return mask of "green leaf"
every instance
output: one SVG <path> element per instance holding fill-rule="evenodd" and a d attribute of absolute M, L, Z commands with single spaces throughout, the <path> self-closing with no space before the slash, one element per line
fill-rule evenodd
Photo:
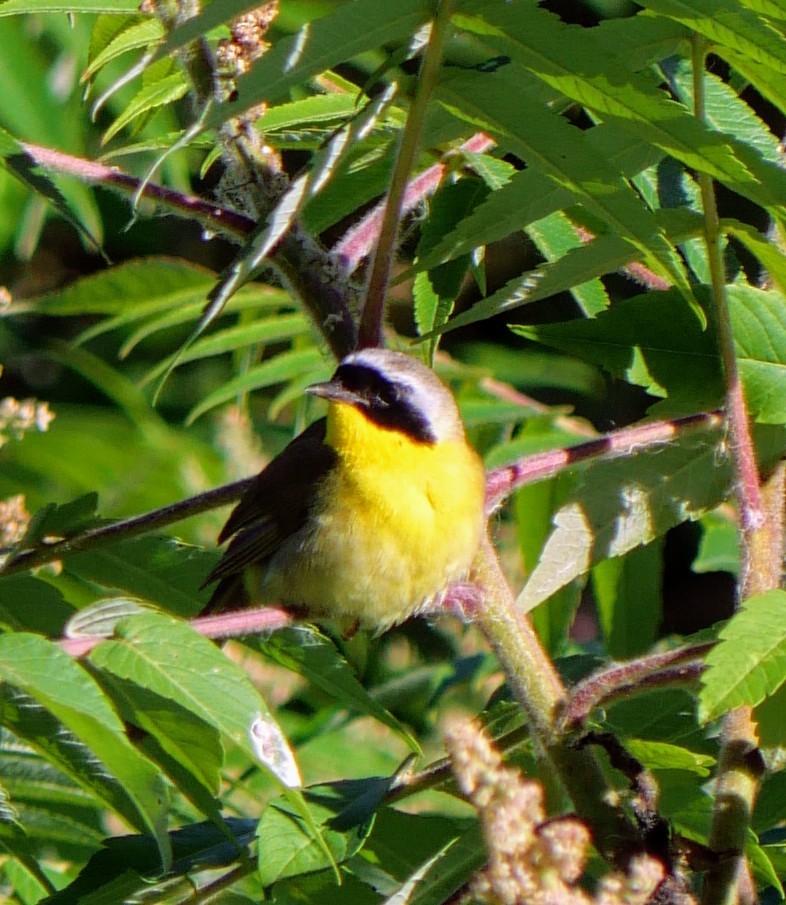
<path fill-rule="evenodd" d="M 309 321 L 303 314 L 284 314 L 242 324 L 212 333 L 193 343 L 178 359 L 178 366 L 190 361 L 194 361 L 247 347 L 289 340 L 309 332 Z M 160 363 L 145 375 L 144 383 L 149 383 L 161 375 L 168 366 L 168 360 Z"/>
<path fill-rule="evenodd" d="M 743 601 L 740 609 L 720 631 L 719 642 L 706 657 L 707 668 L 702 677 L 702 689 L 700 695 L 700 716 L 703 721 L 711 720 L 738 706 L 745 705 L 756 706 L 780 688 L 786 678 L 786 635 L 784 629 L 783 611 L 786 606 L 786 591 L 772 590 Z"/>
<path fill-rule="evenodd" d="M 194 894 L 193 873 L 202 868 L 213 869 L 234 864 L 240 854 L 253 840 L 254 821 L 229 817 L 221 829 L 209 823 L 192 824 L 171 833 L 170 838 L 175 859 L 175 867 L 171 875 L 156 882 L 149 878 L 160 874 L 150 837 L 122 836 L 106 839 L 103 848 L 93 856 L 75 880 L 50 899 L 51 905 L 115 905 L 141 897 L 154 898 L 157 902 L 183 901 Z M 235 900 L 223 891 L 221 899 L 234 904 Z M 232 839 L 227 839 L 227 830 L 231 832 Z"/>
<path fill-rule="evenodd" d="M 625 748 L 648 769 L 657 771 L 670 770 L 682 770 L 691 772 L 702 778 L 709 777 L 712 768 L 716 762 L 714 757 L 692 751 L 686 748 L 664 742 L 629 738 L 625 740 Z"/>
<path fill-rule="evenodd" d="M 786 400 L 783 393 L 783 379 L 786 372 L 786 297 L 776 290 L 767 292 L 748 286 L 737 285 L 728 287 L 729 305 L 735 344 L 749 414 L 762 424 L 781 424 L 786 422 Z"/>
<path fill-rule="evenodd" d="M 626 458 L 596 462 L 583 473 L 583 484 L 559 510 L 554 519 L 555 526 L 545 546 L 540 559 L 519 597 L 518 604 L 527 611 L 604 559 L 621 555 L 662 535 L 671 527 L 715 507 L 728 493 L 731 476 L 730 464 L 721 452 L 724 440 L 721 432 L 717 430 L 684 435 L 665 446 L 644 450 Z"/>
<path fill-rule="evenodd" d="M 395 731 L 407 744 L 415 754 L 422 754 L 419 744 L 398 720 L 372 697 L 360 683 L 346 660 L 340 655 L 333 642 L 313 627 L 290 627 L 276 632 L 268 638 L 258 643 L 258 649 L 268 657 L 288 669 L 306 678 L 318 688 L 332 697 L 340 704 L 372 717 Z"/>
<path fill-rule="evenodd" d="M 85 670 L 57 646 L 38 636 L 24 633 L 0 635 L 0 677 L 11 686 L 30 696 L 86 746 L 107 772 L 121 784 L 114 796 L 103 792 L 104 800 L 142 831 L 148 830 L 154 835 L 165 867 L 170 863 L 169 845 L 165 830 L 167 798 L 160 774 L 126 739 L 123 724 L 98 686 Z M 97 792 L 101 787 L 92 782 L 87 787 Z"/>
<path fill-rule="evenodd" d="M 653 214 L 644 207 L 629 185 L 613 167 L 587 143 L 579 140 L 580 133 L 564 119 L 548 111 L 521 90 L 515 66 L 510 65 L 492 74 L 464 73 L 444 80 L 435 93 L 436 99 L 456 117 L 490 133 L 502 145 L 543 171 L 549 181 L 570 190 L 576 201 L 581 201 L 589 211 L 603 221 L 609 231 L 629 246 L 631 256 L 638 255 L 657 274 L 678 286 L 691 305 L 696 307 L 683 265 Z M 526 9 L 516 5 L 515 15 L 520 15 Z"/>
<path fill-rule="evenodd" d="M 786 37 L 751 10 L 745 9 L 737 0 L 642 0 L 642 5 L 660 15 L 670 17 L 693 31 L 708 38 L 713 44 L 726 45 L 782 73 L 786 73 Z"/>
<path fill-rule="evenodd" d="M 224 763 L 224 751 L 218 732 L 198 715 L 172 701 L 137 684 L 103 672 L 100 679 L 109 691 L 125 721 L 139 727 L 147 736 L 140 743 L 140 747 L 171 779 L 180 793 L 190 800 L 204 814 L 216 823 L 220 823 L 221 805 L 217 799 L 221 779 L 220 771 Z"/>
<path fill-rule="evenodd" d="M 408 889 L 408 897 L 401 897 L 409 905 L 438 905 L 449 900 L 487 860 L 486 847 L 478 821 L 471 819 L 457 819 L 429 813 L 410 814 L 387 808 L 379 812 L 373 830 L 360 856 L 371 864 L 383 866 L 396 882 L 390 891 L 392 903 L 402 888 Z M 411 880 L 417 875 L 421 878 L 412 888 Z"/>
<path fill-rule="evenodd" d="M 4 129 L 0 128 L 0 157 L 3 165 L 13 176 L 47 202 L 78 232 L 83 236 L 89 246 L 97 250 L 101 249 L 100 236 L 94 233 L 97 222 L 91 225 L 84 219 L 90 205 L 82 189 L 76 193 L 66 187 L 61 187 L 57 178 L 48 174 L 45 170 L 17 140 Z M 4 7 L 0 3 L 0 17 Z"/>
<path fill-rule="evenodd" d="M 331 865 L 325 850 L 317 846 L 311 832 L 287 802 L 276 800 L 267 805 L 257 828 L 259 855 L 259 876 L 264 887 L 285 878 L 321 870 Z M 340 784 L 336 787 L 316 787 L 307 791 L 306 798 L 310 811 L 321 827 L 321 832 L 333 861 L 340 864 L 354 855 L 362 845 L 373 825 L 373 817 L 370 821 L 362 812 L 359 821 L 341 819 L 348 802 Z"/>
<path fill-rule="evenodd" d="M 431 267 L 465 253 L 480 245 L 486 245 L 503 238 L 573 203 L 575 199 L 567 187 L 546 178 L 538 166 L 514 173 L 506 185 L 495 191 L 450 233 L 419 263 L 419 267 Z M 604 123 L 579 134 L 578 141 L 587 143 L 626 176 L 631 176 L 656 163 L 663 156 L 662 152 L 621 130 L 615 126 Z"/>
<path fill-rule="evenodd" d="M 209 593 L 200 588 L 205 576 L 216 560 L 215 555 L 166 535 L 145 535 L 64 556 L 64 565 L 67 571 L 108 588 L 118 589 L 142 600 L 158 604 L 169 611 L 188 616 L 196 615 L 206 604 Z"/>
<path fill-rule="evenodd" d="M 676 291 L 643 294 L 624 301 L 593 319 L 575 320 L 560 324 L 513 327 L 514 332 L 598 364 L 615 376 L 644 387 L 651 395 L 669 397 L 671 410 L 684 412 L 716 407 L 722 398 L 723 390 L 714 334 L 711 329 L 703 331 Z"/>
<path fill-rule="evenodd" d="M 328 377 L 329 367 L 325 364 L 319 349 L 311 347 L 281 353 L 256 366 L 225 384 L 205 397 L 189 414 L 187 423 L 192 423 L 210 409 L 257 389 L 274 385 L 301 376 L 307 371 L 313 375 L 309 382 L 315 382 Z"/>
<path fill-rule="evenodd" d="M 262 319 L 269 319 L 279 308 L 291 307 L 292 299 L 285 291 L 271 287 L 250 284 L 241 288 L 228 302 L 222 314 L 226 315 L 249 311 L 253 312 L 258 311 Z M 172 308 L 167 307 L 164 314 L 149 317 L 144 324 L 132 333 L 120 348 L 119 357 L 124 358 L 142 341 L 158 332 L 190 323 L 199 318 L 204 309 L 204 296 L 200 295 L 199 301 Z M 81 342 L 112 329 L 144 319 L 149 316 L 145 313 L 127 312 L 93 327 L 83 333 L 80 338 Z"/>
<path fill-rule="evenodd" d="M 66 621 L 74 612 L 57 589 L 39 578 L 28 575 L 15 574 L 0 577 L 0 621 L 6 627 L 16 631 L 29 631 L 52 637 L 60 634 Z"/>
<path fill-rule="evenodd" d="M 282 790 L 315 850 L 327 855 L 327 863 L 332 863 L 326 843 L 296 786 L 300 783 L 297 765 L 283 733 L 269 711 L 266 704 L 239 666 L 225 657 L 213 643 L 182 622 L 157 614 L 145 614 L 129 618 L 117 626 L 116 639 L 105 641 L 91 652 L 91 661 L 97 666 L 123 679 L 136 684 L 191 711 L 232 741 L 256 763 L 261 764 Z"/>
<path fill-rule="evenodd" d="M 606 121 L 611 121 L 669 154 L 687 166 L 706 173 L 771 212 L 776 218 L 781 216 L 776 200 L 786 192 L 786 173 L 778 166 L 762 159 L 758 152 L 728 134 L 717 133 L 679 105 L 672 102 L 649 76 L 628 72 L 591 29 L 566 25 L 545 9 L 524 5 L 497 4 L 492 2 L 479 18 L 478 30 L 501 52 L 514 52 L 526 67 L 545 82 Z M 723 33 L 727 38 L 736 32 L 728 23 L 740 24 L 740 41 L 721 40 L 732 47 L 745 46 L 747 54 L 781 71 L 786 63 L 786 38 L 765 26 L 754 15 L 740 9 L 735 0 L 712 0 L 709 7 L 701 0 L 654 0 L 646 5 L 668 14 L 717 41 L 709 32 Z M 718 22 L 708 10 L 712 8 L 723 12 Z M 757 40 L 760 48 L 754 53 L 750 51 Z"/>
<path fill-rule="evenodd" d="M 90 314 L 113 315 L 129 314 L 135 317 L 155 313 L 163 309 L 179 307 L 191 301 L 204 300 L 215 277 L 206 269 L 182 261 L 160 257 L 149 257 L 124 263 L 82 278 L 59 290 L 37 297 L 15 300 L 11 309 L 1 309 L 5 315 L 32 313 L 41 315 L 62 317 Z"/>
<path fill-rule="evenodd" d="M 524 229 L 548 262 L 559 260 L 572 249 L 581 247 L 583 243 L 576 229 L 567 217 L 561 212 L 555 212 L 544 218 L 529 225 Z M 570 290 L 580 309 L 587 317 L 591 317 L 610 307 L 610 301 L 603 284 L 596 278 L 585 283 L 572 286 Z"/>
<path fill-rule="evenodd" d="M 102 68 L 113 60 L 130 51 L 146 49 L 164 37 L 164 31 L 161 23 L 156 17 L 151 17 L 140 20 L 135 17 L 128 20 L 123 28 L 118 31 L 109 42 L 104 45 L 99 52 L 92 54 L 88 65 L 82 75 L 82 81 L 88 81 Z"/>
<path fill-rule="evenodd" d="M 462 257 L 427 271 L 420 272 L 416 277 L 414 287 L 414 316 L 419 333 L 428 333 L 442 326 L 451 314 L 469 266 L 469 257 Z M 433 246 L 467 216 L 488 193 L 484 183 L 476 179 L 463 179 L 439 190 L 432 201 L 428 218 L 421 228 L 417 252 L 418 257 L 426 255 Z M 432 356 L 436 344 L 433 340 L 430 347 Z"/>
<path fill-rule="evenodd" d="M 134 0 L 69 0 L 69 2 L 58 2 L 58 0 L 4 0 L 0 5 L 0 17 L 6 16 L 35 13 L 53 12 L 64 13 L 86 13 L 90 14 L 109 13 L 113 14 L 138 13 L 139 4 Z"/>
<path fill-rule="evenodd" d="M 90 492 L 64 504 L 57 505 L 52 503 L 35 512 L 30 521 L 24 536 L 18 546 L 22 549 L 40 544 L 45 537 L 66 537 L 93 525 L 97 520 L 96 512 L 98 503 L 98 493 Z"/>
<path fill-rule="evenodd" d="M 786 686 L 782 685 L 769 695 L 754 708 L 753 716 L 756 722 L 759 744 L 765 755 L 774 751 L 776 762 L 786 746 L 786 727 L 783 720 L 784 708 L 786 704 Z"/>
<path fill-rule="evenodd" d="M 777 166 L 781 166 L 781 155 L 776 137 L 750 106 L 738 97 L 728 84 L 710 72 L 703 72 L 704 118 L 717 131 L 729 134 L 753 148 L 765 160 Z M 692 109 L 694 102 L 693 71 L 690 61 L 676 56 L 661 62 L 660 67 L 676 94 L 688 109 Z"/>
<path fill-rule="evenodd" d="M 656 640 L 662 617 L 662 538 L 632 550 L 625 556 L 599 562 L 592 570 L 593 589 L 608 656 L 616 659 L 628 659 L 646 652 Z"/>
<path fill-rule="evenodd" d="M 726 571 L 738 576 L 740 568 L 740 546 L 739 527 L 733 519 L 719 512 L 711 512 L 702 517 L 701 522 L 703 530 L 698 552 L 691 568 L 697 574 L 720 571 Z"/>
<path fill-rule="evenodd" d="M 120 131 L 136 119 L 160 107 L 174 103 L 186 95 L 188 91 L 188 83 L 182 72 L 177 72 L 155 80 L 149 84 L 144 85 L 122 113 L 116 117 L 114 121 L 107 129 L 102 142 L 107 143 Z"/>

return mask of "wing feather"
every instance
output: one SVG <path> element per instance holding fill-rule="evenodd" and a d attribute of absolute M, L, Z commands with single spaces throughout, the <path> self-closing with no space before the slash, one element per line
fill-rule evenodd
<path fill-rule="evenodd" d="M 280 547 L 284 541 L 302 528 L 307 520 L 317 491 L 324 477 L 336 463 L 336 452 L 325 443 L 325 418 L 313 424 L 295 439 L 256 477 L 231 514 L 219 537 L 219 544 L 231 537 L 231 542 L 221 559 L 207 577 L 205 585 L 218 581 L 222 582 L 254 563 L 263 565 Z"/>

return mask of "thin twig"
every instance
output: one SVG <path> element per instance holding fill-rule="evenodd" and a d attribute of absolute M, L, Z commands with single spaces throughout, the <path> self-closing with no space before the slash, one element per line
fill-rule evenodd
<path fill-rule="evenodd" d="M 435 193 L 448 170 L 449 160 L 459 154 L 482 153 L 494 147 L 496 143 L 484 133 L 477 133 L 458 147 L 458 152 L 448 152 L 444 159 L 428 168 L 416 176 L 408 183 L 403 199 L 401 210 L 402 214 L 411 212 L 426 198 Z M 350 228 L 330 251 L 340 261 L 348 274 L 353 273 L 373 249 L 378 239 L 385 211 L 385 201 L 377 205 L 354 226 Z"/>
<path fill-rule="evenodd" d="M 595 708 L 609 703 L 621 697 L 627 698 L 632 694 L 661 687 L 671 687 L 695 681 L 704 669 L 703 656 L 714 644 L 707 643 L 649 656 L 614 666 L 592 675 L 578 683 L 572 691 L 563 717 L 565 730 L 570 731 L 582 725 Z"/>
<path fill-rule="evenodd" d="M 690 430 L 701 429 L 709 430 L 719 428 L 723 422 L 723 413 L 714 411 L 672 420 L 650 422 L 617 431 L 572 447 L 564 448 L 526 457 L 512 464 L 495 469 L 487 475 L 486 500 L 486 511 L 491 514 L 516 488 L 553 476 L 571 465 L 593 458 L 629 455 L 636 451 L 668 442 Z"/>
<path fill-rule="evenodd" d="M 30 569 L 60 559 L 68 554 L 139 535 L 186 519 L 190 517 L 236 501 L 248 487 L 252 479 L 248 478 L 228 484 L 176 503 L 141 515 L 86 530 L 67 538 L 22 551 L 10 557 L 0 568 L 0 576 Z"/>
<path fill-rule="evenodd" d="M 450 20 L 456 0 L 440 0 L 436 15 L 432 21 L 428 43 L 417 83 L 417 88 L 400 141 L 395 164 L 389 185 L 373 263 L 366 290 L 365 302 L 358 333 L 359 347 L 377 347 L 382 345 L 382 332 L 387 291 L 397 246 L 397 238 L 404 196 L 413 167 L 430 97 L 435 87 L 450 26 Z"/>

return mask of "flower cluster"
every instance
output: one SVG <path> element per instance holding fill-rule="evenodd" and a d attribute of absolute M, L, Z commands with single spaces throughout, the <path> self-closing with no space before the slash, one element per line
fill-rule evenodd
<path fill-rule="evenodd" d="M 19 439 L 31 430 L 46 431 L 49 425 L 55 416 L 48 407 L 47 403 L 30 399 L 18 400 L 12 397 L 6 397 L 0 400 L 0 448 L 10 439 Z"/>
<path fill-rule="evenodd" d="M 12 547 L 24 537 L 30 519 L 30 515 L 26 508 L 24 495 L 19 494 L 0 501 L 0 548 Z"/>

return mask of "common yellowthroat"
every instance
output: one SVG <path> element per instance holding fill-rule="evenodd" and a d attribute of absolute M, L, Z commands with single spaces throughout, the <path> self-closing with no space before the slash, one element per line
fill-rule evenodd
<path fill-rule="evenodd" d="M 483 531 L 484 471 L 479 457 L 468 444 L 453 395 L 429 368 L 405 354 L 385 349 L 364 349 L 345 357 L 329 381 L 310 386 L 306 392 L 328 400 L 328 415 L 301 433 L 255 478 L 219 534 L 219 543 L 232 538 L 225 553 L 204 584 L 219 581 L 208 610 L 231 609 L 250 604 L 276 603 L 303 609 L 311 616 L 381 630 L 434 606 L 444 588 L 467 575 Z"/>

